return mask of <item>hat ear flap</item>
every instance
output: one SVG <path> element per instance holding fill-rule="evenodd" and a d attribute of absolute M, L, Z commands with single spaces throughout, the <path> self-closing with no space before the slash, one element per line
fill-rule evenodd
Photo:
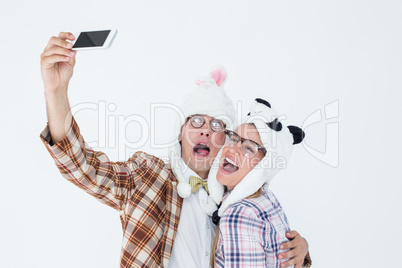
<path fill-rule="evenodd" d="M 298 144 L 302 142 L 305 136 L 305 135 L 304 131 L 300 128 L 299 127 L 290 125 L 291 126 L 288 126 L 290 132 L 292 133 L 294 141 L 293 144 Z"/>

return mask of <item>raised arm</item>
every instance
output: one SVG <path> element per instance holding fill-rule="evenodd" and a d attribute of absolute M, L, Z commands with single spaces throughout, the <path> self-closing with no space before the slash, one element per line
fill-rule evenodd
<path fill-rule="evenodd" d="M 57 143 L 65 137 L 72 122 L 72 116 L 71 116 L 67 93 L 69 82 L 73 74 L 73 70 L 75 63 L 75 58 L 76 52 L 71 50 L 73 44 L 66 40 L 73 40 L 76 38 L 70 33 L 62 32 L 56 37 L 51 37 L 44 51 L 41 55 L 41 71 L 44 84 L 48 119 L 50 132 L 53 143 Z"/>
<path fill-rule="evenodd" d="M 42 141 L 48 150 L 60 172 L 66 179 L 96 198 L 103 203 L 119 211 L 123 210 L 129 198 L 141 179 L 140 174 L 148 173 L 147 156 L 139 151 L 131 157 L 128 161 L 122 162 L 111 162 L 104 152 L 95 151 L 85 143 L 85 141 L 75 120 L 72 118 L 72 124 L 65 137 L 61 140 L 54 144 L 50 144 L 51 139 L 48 125 L 42 132 L 40 136 Z"/>
<path fill-rule="evenodd" d="M 41 138 L 61 173 L 65 178 L 106 204 L 118 210 L 123 209 L 131 190 L 135 189 L 136 182 L 139 178 L 136 172 L 144 172 L 147 167 L 143 162 L 141 157 L 132 157 L 128 162 L 112 162 L 104 153 L 95 151 L 85 143 L 77 124 L 71 115 L 67 92 L 69 82 L 73 74 L 76 52 L 71 50 L 72 44 L 67 41 L 76 38 L 70 33 L 61 32 L 57 37 L 51 37 L 41 56 L 41 70 L 44 83 L 46 103 L 47 107 L 48 125 L 41 134 Z"/>

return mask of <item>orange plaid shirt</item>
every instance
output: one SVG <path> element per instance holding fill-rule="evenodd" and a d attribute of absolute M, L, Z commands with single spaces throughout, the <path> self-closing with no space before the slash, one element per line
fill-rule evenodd
<path fill-rule="evenodd" d="M 167 267 L 171 253 L 175 236 L 177 231 L 182 204 L 182 198 L 178 196 L 176 187 L 177 181 L 168 165 L 158 158 L 143 152 L 138 152 L 125 162 L 111 162 L 104 153 L 95 151 L 85 143 L 75 119 L 73 119 L 71 127 L 66 137 L 54 145 L 51 144 L 51 138 L 48 126 L 42 131 L 40 137 L 54 160 L 61 173 L 65 178 L 96 198 L 101 202 L 117 210 L 120 214 L 124 237 L 123 236 L 120 267 Z"/>

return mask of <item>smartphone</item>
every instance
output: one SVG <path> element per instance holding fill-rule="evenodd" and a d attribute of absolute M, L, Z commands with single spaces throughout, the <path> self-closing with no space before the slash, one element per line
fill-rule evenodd
<path fill-rule="evenodd" d="M 109 29 L 111 30 L 88 31 L 80 32 L 75 34 L 76 39 L 72 42 L 73 46 L 72 50 L 83 50 L 94 49 L 109 48 L 111 45 L 117 33 L 117 29 Z"/>

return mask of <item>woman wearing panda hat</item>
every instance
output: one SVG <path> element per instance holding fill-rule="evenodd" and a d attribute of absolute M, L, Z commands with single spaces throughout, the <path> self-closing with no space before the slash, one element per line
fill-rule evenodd
<path fill-rule="evenodd" d="M 279 121 L 277 115 L 268 102 L 262 99 L 256 99 L 251 108 L 250 112 L 243 120 L 235 132 L 226 130 L 227 142 L 216 158 L 219 162 L 212 166 L 208 179 L 208 185 L 211 197 L 217 204 L 221 203 L 220 207 L 214 214 L 216 222 L 220 217 L 219 230 L 213 248 L 217 252 L 212 257 L 211 264 L 216 267 L 280 267 L 281 261 L 276 257 L 285 250 L 278 249 L 281 244 L 288 241 L 286 234 L 290 229 L 286 216 L 279 202 L 268 188 L 268 184 L 275 174 L 286 167 L 294 145 L 300 143 L 304 137 L 304 133 L 300 128 L 293 126 L 285 126 Z M 310 266 L 310 258 L 306 258 L 304 265 Z"/>

